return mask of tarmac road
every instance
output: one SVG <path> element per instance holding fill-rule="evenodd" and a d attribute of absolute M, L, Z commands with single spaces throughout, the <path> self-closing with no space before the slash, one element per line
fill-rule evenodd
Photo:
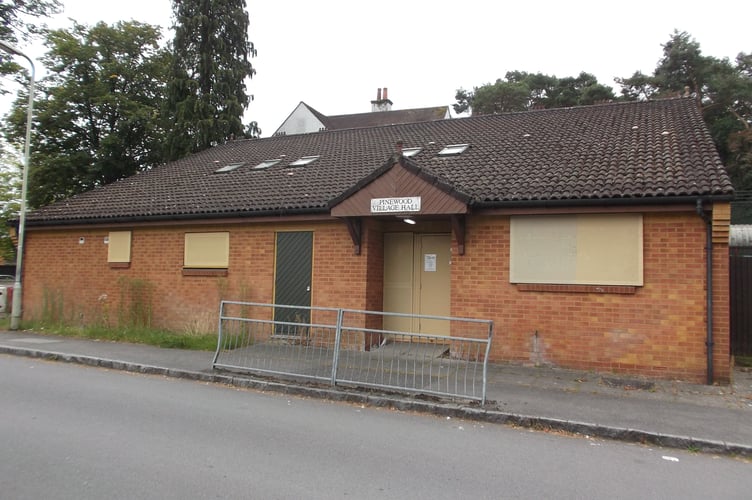
<path fill-rule="evenodd" d="M 620 378 L 617 385 L 608 381 L 612 375 L 541 366 L 530 367 L 511 364 L 489 364 L 488 389 L 489 401 L 485 407 L 469 406 L 460 401 L 432 401 L 408 395 L 389 395 L 329 386 L 318 386 L 286 379 L 273 380 L 248 373 L 230 373 L 212 370 L 212 352 L 162 348 L 137 344 L 77 339 L 28 331 L 18 332 L 0 331 L 0 353 L 201 381 L 340 401 L 356 401 L 369 406 L 387 407 L 524 427 L 545 428 L 571 433 L 713 453 L 752 457 L 752 371 L 735 370 L 733 384 L 726 386 L 711 386 L 671 380 Z"/>
<path fill-rule="evenodd" d="M 0 490 L 4 499 L 51 498 L 61 499 L 114 498 L 411 498 L 746 498 L 752 487 L 750 464 L 738 459 L 517 429 L 499 425 L 258 392 L 214 384 L 0 355 Z"/>

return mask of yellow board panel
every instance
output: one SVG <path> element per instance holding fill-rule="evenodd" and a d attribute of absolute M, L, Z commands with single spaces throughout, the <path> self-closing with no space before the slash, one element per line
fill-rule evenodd
<path fill-rule="evenodd" d="M 581 214 L 580 215 L 516 216 L 511 218 L 510 241 L 510 283 L 617 285 L 641 286 L 643 282 L 643 251 L 642 214 Z"/>
<path fill-rule="evenodd" d="M 203 268 L 214 269 L 227 268 L 229 263 L 229 232 L 211 232 L 207 233 L 185 233 L 184 261 L 184 267 L 189 268 Z"/>
<path fill-rule="evenodd" d="M 131 259 L 131 231 L 114 231 L 109 233 L 108 238 L 108 263 L 129 263 Z"/>

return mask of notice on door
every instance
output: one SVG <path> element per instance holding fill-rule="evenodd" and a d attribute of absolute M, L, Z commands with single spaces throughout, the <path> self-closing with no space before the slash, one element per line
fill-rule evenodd
<path fill-rule="evenodd" d="M 437 254 L 424 254 L 424 272 L 436 272 Z"/>

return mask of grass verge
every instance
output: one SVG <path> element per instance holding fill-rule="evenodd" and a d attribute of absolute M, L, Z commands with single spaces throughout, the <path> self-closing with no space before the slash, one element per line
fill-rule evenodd
<path fill-rule="evenodd" d="M 48 335 L 57 335 L 66 337 L 143 344 L 156 346 L 164 348 L 172 348 L 194 350 L 215 351 L 217 344 L 217 334 L 181 334 L 168 331 L 142 327 L 120 328 L 116 329 L 100 327 L 77 327 L 57 325 L 53 326 L 37 323 L 24 322 L 22 326 L 24 330 L 36 332 Z M 5 329 L 9 327 L 9 322 L 5 319 L 0 325 Z"/>

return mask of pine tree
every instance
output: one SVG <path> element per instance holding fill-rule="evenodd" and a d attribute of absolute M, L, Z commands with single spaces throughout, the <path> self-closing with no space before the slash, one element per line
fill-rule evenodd
<path fill-rule="evenodd" d="M 245 0 L 173 0 L 174 30 L 173 52 L 174 56 L 167 102 L 167 115 L 170 119 L 166 156 L 167 160 L 173 160 L 227 141 L 235 137 L 243 137 L 245 133 L 242 116 L 252 97 L 246 91 L 246 80 L 252 77 L 255 72 L 250 60 L 256 53 L 253 45 L 248 39 L 249 20 Z"/>

